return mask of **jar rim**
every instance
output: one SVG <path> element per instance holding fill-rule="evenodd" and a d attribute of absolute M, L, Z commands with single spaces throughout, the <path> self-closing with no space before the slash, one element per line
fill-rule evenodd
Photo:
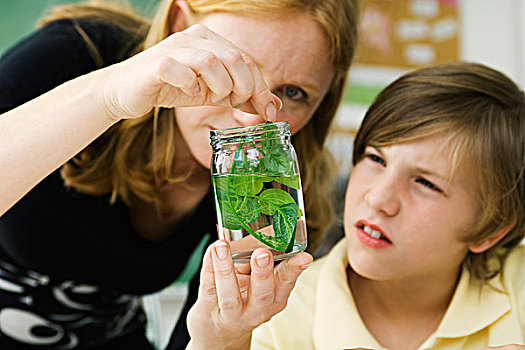
<path fill-rule="evenodd" d="M 262 135 L 263 133 L 271 131 L 276 131 L 280 132 L 275 136 L 289 133 L 289 123 L 286 121 L 278 121 L 280 122 L 266 123 L 249 126 L 245 126 L 221 129 L 213 130 L 210 131 L 210 138 L 212 143 L 220 140 L 227 141 L 234 141 L 240 138 L 245 138 L 248 134 L 251 136 L 256 138 Z"/>

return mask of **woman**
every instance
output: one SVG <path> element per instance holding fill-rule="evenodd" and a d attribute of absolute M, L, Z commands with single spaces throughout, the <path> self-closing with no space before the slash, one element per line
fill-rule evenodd
<path fill-rule="evenodd" d="M 3 283 L 0 292 L 0 346 L 11 349 L 33 347 L 69 349 L 98 348 L 150 348 L 144 335 L 144 318 L 137 297 L 163 289 L 178 277 L 196 246 L 209 234 L 216 235 L 215 216 L 210 193 L 210 161 L 209 130 L 279 120 L 289 121 L 301 163 L 309 221 L 308 231 L 313 245 L 331 218 L 323 185 L 328 163 L 323 145 L 329 125 L 339 102 L 356 42 L 357 2 L 348 0 L 309 1 L 283 0 L 245 1 L 165 0 L 151 23 L 108 5 L 59 6 L 45 21 L 42 28 L 11 50 L 0 61 L 0 108 L 6 112 L 0 118 L 0 166 L 8 171 L 0 171 L 0 254 Z M 186 344 L 185 310 L 171 338 L 172 349 Z M 196 297 L 196 289 L 191 289 L 187 304 L 191 305 Z"/>
<path fill-rule="evenodd" d="M 286 305 L 284 289 L 290 289 L 295 277 L 291 272 L 287 277 L 291 283 L 283 283 L 283 278 L 272 274 L 271 264 L 264 267 L 256 263 L 261 259 L 272 261 L 266 250 L 254 251 L 251 264 L 252 272 L 250 284 L 241 278 L 238 285 L 231 268 L 231 259 L 218 259 L 221 249 L 228 251 L 227 243 L 220 241 L 205 254 L 199 298 L 189 315 L 189 328 L 192 339 L 189 349 L 249 349 L 270 349 L 481 349 L 488 346 L 509 349 L 525 349 L 525 277 L 525 246 L 519 246 L 525 235 L 525 95 L 513 82 L 502 74 L 485 66 L 471 63 L 450 63 L 418 70 L 404 75 L 381 92 L 367 113 L 354 142 L 353 168 L 346 195 L 344 219 L 345 236 L 327 256 L 317 261 L 300 277 L 284 311 L 252 332 L 255 327 L 270 318 Z M 229 331 L 236 328 L 236 339 Z"/>

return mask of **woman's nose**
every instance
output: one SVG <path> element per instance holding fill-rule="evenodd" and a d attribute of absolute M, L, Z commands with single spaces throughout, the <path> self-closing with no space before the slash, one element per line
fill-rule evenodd
<path fill-rule="evenodd" d="M 401 204 L 395 179 L 384 175 L 380 180 L 375 183 L 365 195 L 364 199 L 367 204 L 376 211 L 388 216 L 394 216 L 398 214 L 401 207 Z"/>
<path fill-rule="evenodd" d="M 266 121 L 264 118 L 257 114 L 253 114 L 247 113 L 239 109 L 233 108 L 231 108 L 231 116 L 234 120 L 239 126 L 248 126 L 265 123 Z"/>

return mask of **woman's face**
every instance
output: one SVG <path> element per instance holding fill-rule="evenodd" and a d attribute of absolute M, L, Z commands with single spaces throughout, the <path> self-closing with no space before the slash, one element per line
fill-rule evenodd
<path fill-rule="evenodd" d="M 227 39 L 252 58 L 258 65 L 268 86 L 283 101 L 283 109 L 277 113 L 277 121 L 289 121 L 292 134 L 298 131 L 307 124 L 328 90 L 334 74 L 334 69 L 328 55 L 328 44 L 322 28 L 306 13 L 282 14 L 260 17 L 256 17 L 227 13 L 215 13 L 206 16 L 200 23 Z M 193 157 L 203 166 L 209 168 L 211 159 L 211 149 L 209 139 L 210 130 L 259 124 L 266 122 L 261 116 L 245 113 L 235 108 L 211 106 L 200 106 L 198 107 L 180 107 L 175 110 L 178 127 Z"/>
<path fill-rule="evenodd" d="M 467 174 L 460 165 L 454 172 L 454 176 L 450 179 L 452 171 L 449 159 L 452 151 L 444 135 L 437 135 L 381 148 L 366 147 L 365 156 L 353 169 L 346 196 L 344 224 L 348 245 L 348 258 L 353 271 L 366 278 L 384 281 L 424 281 L 424 277 L 456 276 L 462 262 L 468 251 L 468 244 L 459 241 L 470 229 L 476 218 L 477 206 L 471 183 Z"/>

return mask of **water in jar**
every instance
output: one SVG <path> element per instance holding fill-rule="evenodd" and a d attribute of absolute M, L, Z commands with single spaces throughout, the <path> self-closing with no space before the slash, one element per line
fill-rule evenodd
<path fill-rule="evenodd" d="M 298 175 L 256 175 L 222 174 L 213 176 L 215 202 L 218 213 L 218 226 L 219 238 L 229 241 L 232 253 L 232 259 L 237 263 L 248 263 L 252 252 L 257 248 L 261 247 L 268 248 L 272 253 L 275 261 L 281 260 L 304 250 L 306 246 L 306 223 L 303 211 L 304 205 L 300 182 Z"/>

